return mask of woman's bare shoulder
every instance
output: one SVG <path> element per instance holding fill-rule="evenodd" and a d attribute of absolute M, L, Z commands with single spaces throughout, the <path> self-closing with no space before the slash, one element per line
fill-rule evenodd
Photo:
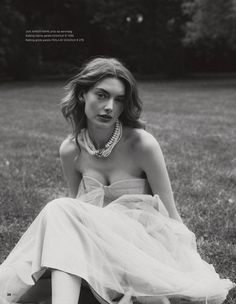
<path fill-rule="evenodd" d="M 159 146 L 159 144 L 157 140 L 152 134 L 147 131 L 143 129 L 139 129 L 135 128 L 131 129 L 132 128 L 128 128 L 126 131 L 126 137 L 128 141 L 132 148 L 133 152 L 141 152 L 148 151 L 154 149 Z"/>
<path fill-rule="evenodd" d="M 66 158 L 66 159 L 74 157 L 78 155 L 79 151 L 79 149 L 74 139 L 71 135 L 70 135 L 66 137 L 61 144 L 59 149 L 60 157 L 62 158 Z"/>
<path fill-rule="evenodd" d="M 162 162 L 163 160 L 163 155 L 158 141 L 152 134 L 145 130 L 141 129 L 134 129 L 130 131 L 130 140 L 129 138 L 130 153 L 135 160 L 138 165 L 142 168 L 146 168 L 147 166 L 150 168 L 158 163 Z"/>

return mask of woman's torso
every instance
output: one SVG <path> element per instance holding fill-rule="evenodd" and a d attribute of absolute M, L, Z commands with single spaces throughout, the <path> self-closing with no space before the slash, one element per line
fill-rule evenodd
<path fill-rule="evenodd" d="M 77 197 L 78 199 L 84 195 L 88 194 L 89 199 L 93 200 L 95 197 L 93 204 L 99 205 L 103 207 L 125 194 L 151 194 L 151 190 L 149 185 L 147 179 L 143 178 L 134 178 L 122 179 L 112 183 L 109 185 L 105 185 L 95 178 L 87 175 L 83 175 L 79 187 Z"/>
<path fill-rule="evenodd" d="M 76 159 L 76 170 L 83 176 L 87 176 L 91 177 L 95 179 L 102 184 L 108 186 L 122 180 L 137 179 L 145 179 L 146 175 L 142 168 L 140 161 L 140 157 L 136 148 L 138 141 L 140 131 L 144 131 L 142 130 L 128 128 L 124 128 L 122 139 L 113 150 L 109 157 L 105 158 L 100 158 L 92 156 L 83 148 L 81 148 Z"/>

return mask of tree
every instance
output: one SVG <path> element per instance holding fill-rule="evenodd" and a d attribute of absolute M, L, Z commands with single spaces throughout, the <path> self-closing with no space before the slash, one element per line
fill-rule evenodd
<path fill-rule="evenodd" d="M 187 16 L 188 20 L 185 25 L 185 36 L 183 40 L 184 45 L 192 50 L 196 58 L 201 58 L 202 66 L 207 67 L 211 70 L 221 70 L 221 71 L 233 69 L 236 67 L 235 57 L 236 45 L 236 0 L 184 0 L 182 8 L 183 8 L 183 13 Z"/>
<path fill-rule="evenodd" d="M 181 41 L 183 34 L 181 25 L 183 21 L 181 6 L 183 0 L 151 0 L 147 1 L 143 0 L 110 0 L 109 2 L 104 0 L 88 0 L 89 8 L 89 12 L 91 17 L 90 24 L 97 27 L 97 38 L 99 42 L 96 46 L 102 54 L 104 52 L 109 55 L 111 54 L 125 59 L 131 69 L 136 72 L 145 73 L 153 73 L 166 71 L 171 73 L 175 70 L 180 68 L 177 66 L 181 63 L 182 49 L 182 45 Z"/>
<path fill-rule="evenodd" d="M 86 8 L 86 0 L 68 0 L 64 1 L 58 0 L 49 1 L 43 0 L 39 1 L 35 0 L 15 0 L 18 10 L 24 15 L 25 19 L 26 29 L 31 30 L 68 30 L 72 31 L 76 38 L 87 37 L 88 22 Z M 33 45 L 29 43 L 27 46 L 27 52 L 32 52 L 37 59 L 38 65 L 40 61 L 48 67 L 48 71 L 52 69 L 56 72 L 68 64 L 68 66 L 77 65 L 81 63 L 87 56 L 87 46 L 78 43 L 54 42 L 43 43 L 39 42 Z"/>
<path fill-rule="evenodd" d="M 186 44 L 190 43 L 194 43 L 202 39 L 211 39 L 212 41 L 223 40 L 229 45 L 227 46 L 236 47 L 236 0 L 186 0 L 183 4 L 183 9 L 185 14 L 189 16 L 190 20 L 186 24 L 186 35 L 184 41 Z"/>
<path fill-rule="evenodd" d="M 23 53 L 24 45 L 24 31 L 25 19 L 23 15 L 15 8 L 11 0 L 3 0 L 0 4 L 0 66 L 1 70 L 7 74 L 12 76 L 13 75 L 16 79 L 21 73 L 26 76 L 27 72 L 27 68 L 22 66 L 21 65 L 22 60 L 19 60 L 24 52 Z"/>

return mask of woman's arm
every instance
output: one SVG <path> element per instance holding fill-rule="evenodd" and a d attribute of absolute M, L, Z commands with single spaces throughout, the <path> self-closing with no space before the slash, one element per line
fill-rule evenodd
<path fill-rule="evenodd" d="M 158 194 L 165 206 L 168 212 L 170 217 L 177 220 L 182 222 L 181 218 L 178 212 L 175 204 L 172 190 L 163 154 L 160 147 L 158 142 L 152 135 L 145 131 L 140 138 L 139 150 L 141 153 L 139 158 L 141 163 L 142 168 L 146 174 L 147 178 L 153 194 Z"/>
<path fill-rule="evenodd" d="M 66 179 L 68 185 L 70 197 L 75 198 L 77 194 L 79 185 L 81 180 L 81 175 L 76 169 L 75 161 L 77 156 L 78 156 L 79 150 L 74 141 L 69 137 L 62 142 L 62 143 L 59 150 L 62 167 L 65 179 Z"/>

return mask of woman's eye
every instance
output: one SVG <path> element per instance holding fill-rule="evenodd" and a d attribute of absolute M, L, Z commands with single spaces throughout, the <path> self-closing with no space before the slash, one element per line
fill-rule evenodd
<path fill-rule="evenodd" d="M 100 92 L 98 92 L 97 95 L 99 99 L 104 99 L 106 96 L 104 93 Z"/>

